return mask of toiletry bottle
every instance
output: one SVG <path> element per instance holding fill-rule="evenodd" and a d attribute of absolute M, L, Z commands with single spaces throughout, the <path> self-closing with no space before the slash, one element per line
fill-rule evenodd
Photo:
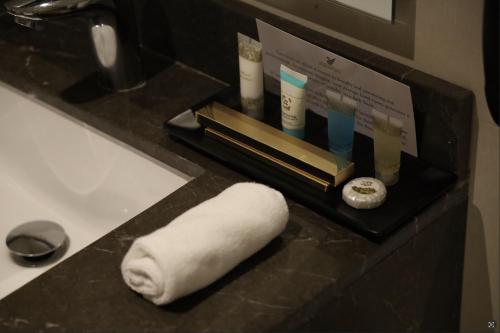
<path fill-rule="evenodd" d="M 357 107 L 357 102 L 354 100 L 346 96 L 342 96 L 339 92 L 327 90 L 326 94 L 328 102 L 328 132 L 329 150 L 333 153 L 349 161 L 352 161 L 352 153 L 354 132 L 355 120 L 355 115 Z"/>
<path fill-rule="evenodd" d="M 305 134 L 305 115 L 306 95 L 305 88 L 307 81 L 307 76 L 292 70 L 282 64 L 280 68 L 281 88 L 281 101 L 282 121 L 283 131 L 290 135 L 303 139 Z"/>
<path fill-rule="evenodd" d="M 376 178 L 382 181 L 385 185 L 390 186 L 396 184 L 399 178 L 400 161 L 401 153 L 401 136 L 403 124 L 402 120 L 387 115 L 374 109 L 372 111 L 372 119 L 375 165 L 375 174 Z"/>
<path fill-rule="evenodd" d="M 262 47 L 259 42 L 238 32 L 239 69 L 240 75 L 240 89 L 242 112 L 256 119 L 262 119 L 264 110 L 264 94 L 263 75 L 262 52 Z"/>

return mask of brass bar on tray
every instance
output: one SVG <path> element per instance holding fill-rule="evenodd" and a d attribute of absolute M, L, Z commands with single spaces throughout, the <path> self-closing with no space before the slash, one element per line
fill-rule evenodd
<path fill-rule="evenodd" d="M 291 136 L 273 127 L 245 115 L 221 104 L 215 102 L 197 111 L 196 115 L 199 122 L 208 128 L 254 150 L 259 152 L 259 156 L 263 157 L 262 153 L 309 175 L 335 186 L 340 184 L 354 173 L 354 164 L 329 152 L 300 139 Z M 266 157 L 268 161 L 273 160 Z"/>
<path fill-rule="evenodd" d="M 253 147 L 239 141 L 224 134 L 210 128 L 206 128 L 205 133 L 206 135 L 225 142 L 230 145 L 240 149 L 257 158 L 270 162 L 271 165 L 276 165 L 293 174 L 300 177 L 305 181 L 309 183 L 314 186 L 321 188 L 323 191 L 327 191 L 331 184 L 327 181 L 310 174 L 277 158 L 263 152 Z"/>

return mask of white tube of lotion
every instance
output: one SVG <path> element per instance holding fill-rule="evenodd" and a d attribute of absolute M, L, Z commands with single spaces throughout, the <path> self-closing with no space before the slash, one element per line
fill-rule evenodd
<path fill-rule="evenodd" d="M 262 60 L 262 45 L 257 41 L 245 35 L 238 33 L 239 68 L 240 74 L 240 93 L 241 97 L 242 111 L 249 116 L 258 119 L 263 119 L 264 103 L 263 67 Z"/>
<path fill-rule="evenodd" d="M 281 101 L 282 121 L 283 131 L 288 134 L 303 139 L 305 134 L 305 112 L 306 98 L 305 87 L 307 83 L 307 76 L 292 70 L 281 63 L 280 69 L 281 93 Z"/>

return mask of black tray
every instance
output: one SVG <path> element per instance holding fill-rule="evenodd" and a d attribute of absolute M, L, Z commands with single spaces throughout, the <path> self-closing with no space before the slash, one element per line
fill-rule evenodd
<path fill-rule="evenodd" d="M 410 155 L 402 153 L 399 183 L 387 188 L 388 192 L 386 202 L 380 207 L 370 210 L 358 210 L 346 205 L 342 199 L 342 185 L 325 192 L 310 185 L 271 166 L 267 165 L 232 147 L 204 135 L 204 129 L 188 130 L 166 125 L 165 127 L 170 136 L 225 163 L 225 164 L 257 181 L 267 184 L 281 191 L 301 203 L 339 223 L 344 225 L 374 241 L 381 241 L 404 224 L 408 222 L 424 208 L 436 200 L 450 188 L 456 180 L 456 176 Z M 372 139 L 356 133 L 354 143 L 353 159 L 356 169 L 354 177 L 374 177 Z M 306 140 L 326 149 L 326 120 L 308 111 L 307 116 Z M 276 117 L 269 113 L 264 122 L 276 127 Z"/>

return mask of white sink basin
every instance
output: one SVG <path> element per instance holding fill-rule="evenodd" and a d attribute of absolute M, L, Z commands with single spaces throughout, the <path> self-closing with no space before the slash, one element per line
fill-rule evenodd
<path fill-rule="evenodd" d="M 28 96 L 23 95 L 0 83 L 0 300 L 7 295 L 52 267 L 56 263 L 40 267 L 23 267 L 15 263 L 4 243 L 9 231 L 22 223 L 35 220 L 47 220 L 57 222 L 64 228 L 70 239 L 69 248 L 60 262 L 148 208 L 191 180 L 189 176 L 153 159 L 122 143 Z"/>

